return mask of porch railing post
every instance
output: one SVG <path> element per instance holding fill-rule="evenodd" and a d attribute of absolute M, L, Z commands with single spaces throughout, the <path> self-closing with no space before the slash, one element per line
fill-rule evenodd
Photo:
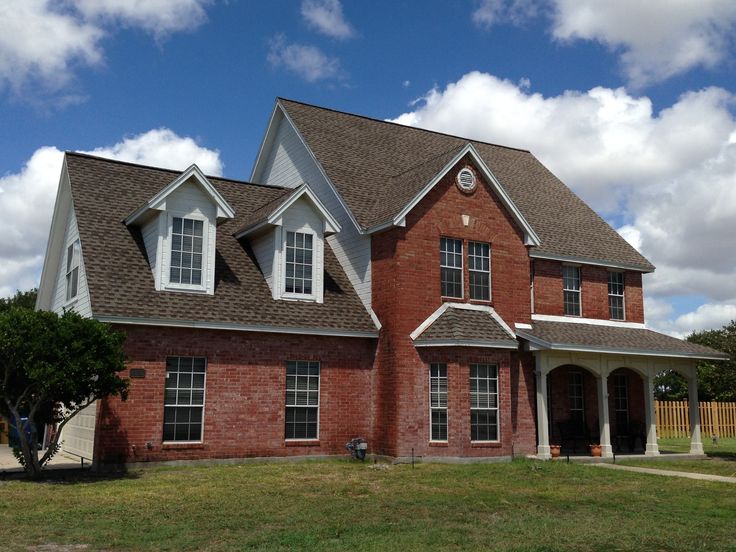
<path fill-rule="evenodd" d="M 650 456 L 654 456 L 659 455 L 659 451 L 657 437 L 656 421 L 657 421 L 655 400 L 654 399 L 654 377 L 651 375 L 644 378 L 645 392 L 645 420 L 647 431 L 647 437 L 645 455 Z"/>

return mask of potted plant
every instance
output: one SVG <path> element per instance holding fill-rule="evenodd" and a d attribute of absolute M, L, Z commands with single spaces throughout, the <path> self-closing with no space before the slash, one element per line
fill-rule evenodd
<path fill-rule="evenodd" d="M 557 444 L 551 444 L 550 447 L 551 458 L 556 458 L 560 456 L 561 452 L 561 445 Z"/>
<path fill-rule="evenodd" d="M 591 456 L 596 457 L 601 457 L 602 453 L 601 446 L 600 444 L 590 444 L 590 446 Z"/>

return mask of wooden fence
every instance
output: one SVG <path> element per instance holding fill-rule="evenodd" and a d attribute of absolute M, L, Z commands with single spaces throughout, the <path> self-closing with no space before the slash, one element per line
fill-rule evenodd
<path fill-rule="evenodd" d="M 720 438 L 729 437 L 736 437 L 736 402 L 700 402 L 701 438 L 706 439 L 715 435 Z M 690 437 L 689 409 L 687 401 L 655 401 L 658 437 L 662 438 L 683 437 Z"/>

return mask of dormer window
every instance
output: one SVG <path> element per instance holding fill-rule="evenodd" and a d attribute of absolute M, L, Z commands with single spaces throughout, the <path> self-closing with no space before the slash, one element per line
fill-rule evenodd
<path fill-rule="evenodd" d="M 309 233 L 286 231 L 285 260 L 285 294 L 312 295 L 313 285 L 312 281 L 313 271 L 313 235 Z"/>
<path fill-rule="evenodd" d="M 77 297 L 78 290 L 80 259 L 80 242 L 78 238 L 68 246 L 67 251 L 66 278 L 66 300 L 69 301 Z"/>
<path fill-rule="evenodd" d="M 171 239 L 171 250 L 169 283 L 174 284 L 198 286 L 202 286 L 203 246 L 203 237 L 204 221 L 189 218 L 173 217 Z"/>

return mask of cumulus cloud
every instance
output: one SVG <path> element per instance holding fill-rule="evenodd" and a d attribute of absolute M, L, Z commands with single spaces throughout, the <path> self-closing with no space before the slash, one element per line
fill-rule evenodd
<path fill-rule="evenodd" d="M 518 25 L 537 15 L 538 11 L 538 4 L 533 0 L 480 0 L 476 8 L 472 14 L 472 20 L 477 26 L 488 28 L 496 24 L 508 22 Z"/>
<path fill-rule="evenodd" d="M 48 94 L 57 93 L 74 81 L 75 71 L 80 67 L 94 67 L 104 62 L 104 53 L 101 44 L 119 25 L 142 28 L 159 39 L 173 32 L 195 28 L 206 19 L 204 8 L 213 0 L 71 0 L 60 2 L 49 0 L 3 0 L 0 4 L 0 89 L 9 88 L 16 96 L 32 89 L 36 95 L 40 86 Z M 80 95 L 71 95 L 71 100 L 79 99 Z"/>
<path fill-rule="evenodd" d="M 309 82 L 339 78 L 341 74 L 339 59 L 328 56 L 315 46 L 295 43 L 288 43 L 284 35 L 279 34 L 270 41 L 270 48 L 267 58 L 268 62 L 275 68 L 283 67 L 290 72 L 299 76 Z"/>
<path fill-rule="evenodd" d="M 698 66 L 712 67 L 726 58 L 731 47 L 733 29 L 736 22 L 736 4 L 731 0 L 700 0 L 696 2 L 673 2 L 669 0 L 619 0 L 615 2 L 601 2 L 597 0 L 554 0 L 552 33 L 554 37 L 561 40 L 585 39 L 597 41 L 616 51 L 620 51 L 622 67 L 632 85 L 641 86 L 668 78 Z"/>
<path fill-rule="evenodd" d="M 54 147 L 42 147 L 35 151 L 19 172 L 0 177 L 0 235 L 5 236 L 0 242 L 0 296 L 11 296 L 17 289 L 26 290 L 38 285 L 64 153 Z M 192 138 L 179 136 L 169 129 L 156 129 L 133 137 L 127 138 L 112 146 L 94 149 L 90 153 L 105 157 L 183 170 L 193 163 L 197 163 L 206 174 L 220 175 L 223 167 L 218 151 L 199 146 Z"/>
<path fill-rule="evenodd" d="M 736 304 L 736 258 L 728 252 L 736 251 L 736 120 L 730 112 L 735 97 L 723 89 L 709 88 L 684 94 L 672 105 L 655 113 L 650 98 L 632 95 L 624 89 L 597 87 L 587 91 L 569 91 L 548 98 L 527 88 L 527 82 L 514 83 L 485 73 L 471 72 L 442 89 L 434 88 L 393 121 L 491 142 L 530 149 L 539 159 L 598 211 L 626 221 L 619 230 L 622 236 L 645 254 L 658 268 L 654 275 L 648 276 L 646 287 L 650 300 L 664 301 L 675 296 L 703 296 L 710 306 L 690 317 L 678 317 L 678 325 L 715 323 L 719 316 L 728 317 L 730 310 L 712 306 Z M 659 322 L 655 315 L 654 321 L 674 332 L 685 331 Z M 716 326 L 729 322 L 724 318 Z"/>
<path fill-rule="evenodd" d="M 342 5 L 339 0 L 303 0 L 301 6 L 301 12 L 303 17 L 310 27 L 325 35 L 339 39 L 345 39 L 354 36 L 355 32 L 353 28 L 344 17 Z"/>

